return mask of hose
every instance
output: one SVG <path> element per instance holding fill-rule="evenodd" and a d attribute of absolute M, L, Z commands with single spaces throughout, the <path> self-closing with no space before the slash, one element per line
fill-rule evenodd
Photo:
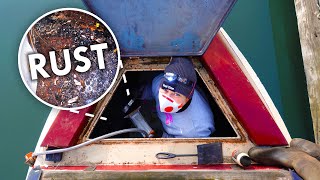
<path fill-rule="evenodd" d="M 320 176 L 320 163 L 318 160 L 304 152 L 301 151 L 295 148 L 271 147 L 273 148 L 259 147 L 254 147 L 249 150 L 248 154 L 252 160 L 261 164 L 275 166 L 283 166 L 288 168 L 292 168 L 305 180 L 318 180 Z"/>
<path fill-rule="evenodd" d="M 132 128 L 128 129 L 125 129 L 117 131 L 100 136 L 90 140 L 74 146 L 66 148 L 52 150 L 41 152 L 36 152 L 31 155 L 34 157 L 40 155 L 52 154 L 59 153 L 60 153 L 73 150 L 87 145 L 99 140 L 107 138 L 121 134 L 126 133 L 134 132 L 138 132 L 142 133 L 144 137 L 148 137 L 148 133 L 143 130 L 136 128 Z"/>

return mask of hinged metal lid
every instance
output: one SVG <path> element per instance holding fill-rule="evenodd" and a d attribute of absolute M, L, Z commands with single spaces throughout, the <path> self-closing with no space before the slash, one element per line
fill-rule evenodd
<path fill-rule="evenodd" d="M 201 1 L 189 0 L 163 0 L 159 1 L 141 0 L 138 1 L 134 0 L 116 1 L 112 0 L 97 0 L 93 1 L 87 0 L 83 0 L 88 9 L 103 19 L 110 27 L 116 36 L 119 43 L 122 56 L 177 56 L 200 55 L 204 53 L 212 39 L 221 26 L 227 15 L 236 1 L 237 0 L 205 0 Z"/>

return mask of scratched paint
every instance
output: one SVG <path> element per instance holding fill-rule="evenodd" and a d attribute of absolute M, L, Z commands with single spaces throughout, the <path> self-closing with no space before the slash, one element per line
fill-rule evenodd
<path fill-rule="evenodd" d="M 199 35 L 189 32 L 186 33 L 185 32 L 181 38 L 173 39 L 175 40 L 171 41 L 170 46 L 172 46 L 175 51 L 182 52 L 189 51 L 187 50 L 195 51 L 201 47 L 200 39 Z"/>
<path fill-rule="evenodd" d="M 127 0 L 123 1 L 101 0 L 91 1 L 85 0 L 84 2 L 89 9 L 107 22 L 110 27 L 118 38 L 122 52 L 122 56 L 128 57 L 133 56 L 161 56 L 194 55 L 202 55 L 211 41 L 213 36 L 219 29 L 232 7 L 236 0 L 214 0 L 197 2 L 193 0 L 175 1 L 168 0 L 158 1 L 141 0 L 137 1 L 131 1 Z"/>
<path fill-rule="evenodd" d="M 143 37 L 138 35 L 132 28 L 128 28 L 130 29 L 123 29 L 123 30 L 120 34 L 121 39 L 122 43 L 120 43 L 120 46 L 125 54 L 126 51 L 135 51 L 139 50 L 140 51 L 145 49 L 144 39 Z"/>

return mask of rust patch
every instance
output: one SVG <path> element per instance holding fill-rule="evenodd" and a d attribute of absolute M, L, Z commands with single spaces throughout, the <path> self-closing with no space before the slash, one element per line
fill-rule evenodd
<path fill-rule="evenodd" d="M 118 55 L 114 51 L 116 45 L 110 33 L 104 25 L 100 23 L 93 17 L 82 12 L 67 10 L 53 13 L 39 20 L 32 28 L 28 34 L 29 42 L 34 50 L 42 54 L 46 57 L 47 61 L 44 69 L 51 76 L 48 78 L 38 77 L 36 93 L 38 97 L 50 104 L 66 108 L 71 107 L 78 107 L 86 105 L 97 99 L 109 88 L 117 70 Z M 88 51 L 84 52 L 80 55 L 87 57 L 91 62 L 91 66 L 89 70 L 80 74 L 74 69 L 78 65 L 83 66 L 81 61 L 76 61 L 74 56 L 70 55 L 71 65 L 71 72 L 64 76 L 60 76 L 53 74 L 51 66 L 49 62 L 49 51 L 55 51 L 57 64 L 57 69 L 63 69 L 65 65 L 63 49 L 69 49 L 71 54 L 79 46 L 89 46 L 100 43 L 108 43 L 108 50 L 103 51 L 104 57 L 105 69 L 99 69 L 98 64 L 98 59 L 95 51 Z"/>

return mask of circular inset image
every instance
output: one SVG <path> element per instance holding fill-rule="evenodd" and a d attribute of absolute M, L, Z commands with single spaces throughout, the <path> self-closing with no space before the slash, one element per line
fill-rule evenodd
<path fill-rule="evenodd" d="M 39 100 L 45 104 L 52 107 L 65 110 L 76 109 L 87 107 L 95 103 L 105 96 L 114 84 L 118 74 L 119 69 L 120 53 L 118 43 L 113 33 L 106 23 L 94 14 L 83 10 L 72 8 L 65 8 L 52 11 L 45 14 L 32 23 L 24 35 L 20 44 L 19 50 L 18 61 L 20 74 L 24 83 L 29 91 Z"/>

